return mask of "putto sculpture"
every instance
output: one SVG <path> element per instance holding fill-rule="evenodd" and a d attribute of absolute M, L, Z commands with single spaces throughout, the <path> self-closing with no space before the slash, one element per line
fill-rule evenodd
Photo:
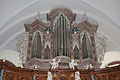
<path fill-rule="evenodd" d="M 52 62 L 50 62 L 51 66 L 52 66 L 51 69 L 54 69 L 58 67 L 60 60 L 60 58 L 57 62 L 56 59 L 52 59 Z"/>
<path fill-rule="evenodd" d="M 74 61 L 74 59 L 71 59 L 71 62 L 69 63 L 69 67 L 73 69 L 74 71 L 76 65 L 77 66 L 78 66 L 77 62 Z"/>
<path fill-rule="evenodd" d="M 75 74 L 75 80 L 81 80 L 79 71 L 76 71 Z"/>

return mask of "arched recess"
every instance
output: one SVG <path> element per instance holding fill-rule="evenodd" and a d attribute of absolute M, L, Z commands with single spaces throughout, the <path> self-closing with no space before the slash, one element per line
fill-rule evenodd
<path fill-rule="evenodd" d="M 74 59 L 80 59 L 80 55 L 79 50 L 77 46 L 76 45 L 73 51 L 74 51 Z"/>
<path fill-rule="evenodd" d="M 68 55 L 69 52 L 68 53 L 69 42 L 69 37 L 70 39 L 69 32 L 69 24 L 68 26 L 69 22 L 69 21 L 64 14 L 60 13 L 62 14 L 60 14 L 56 17 L 54 25 L 55 27 L 55 51 L 54 55 L 55 57 L 58 56 L 62 55 L 65 56 L 69 56 L 69 53 Z"/>
<path fill-rule="evenodd" d="M 45 49 L 44 59 L 49 59 L 50 57 L 50 49 L 48 45 L 47 45 Z"/>
<path fill-rule="evenodd" d="M 37 32 L 34 32 L 32 44 L 32 58 L 37 58 L 41 59 L 41 36 L 39 32 L 40 31 L 35 31 Z"/>
<path fill-rule="evenodd" d="M 89 58 L 93 58 L 92 53 L 92 49 L 90 36 L 89 32 L 85 31 L 84 32 L 83 30 L 81 39 L 82 47 L 82 53 L 83 59 Z"/>

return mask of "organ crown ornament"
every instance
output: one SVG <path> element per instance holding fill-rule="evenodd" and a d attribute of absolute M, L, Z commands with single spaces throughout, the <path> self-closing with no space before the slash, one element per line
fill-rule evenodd
<path fill-rule="evenodd" d="M 84 14 L 82 16 L 82 21 L 84 21 L 88 19 L 86 12 L 84 12 Z"/>
<path fill-rule="evenodd" d="M 36 20 L 41 20 L 41 16 L 39 10 L 37 14 L 35 17 Z"/>

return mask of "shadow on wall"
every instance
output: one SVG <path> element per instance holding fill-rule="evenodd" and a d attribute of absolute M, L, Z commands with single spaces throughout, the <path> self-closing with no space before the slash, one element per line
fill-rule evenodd
<path fill-rule="evenodd" d="M 6 50 L 8 49 L 4 50 L 1 50 L 0 53 L 0 59 L 4 59 L 9 61 L 13 63 L 16 67 L 20 67 L 20 65 L 22 62 L 19 58 L 19 53 L 15 51 L 11 50 Z"/>

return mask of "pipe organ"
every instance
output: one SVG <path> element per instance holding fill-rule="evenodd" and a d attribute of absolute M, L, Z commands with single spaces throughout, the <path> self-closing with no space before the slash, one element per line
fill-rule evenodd
<path fill-rule="evenodd" d="M 25 61 L 22 63 L 24 68 L 17 67 L 7 60 L 5 61 L 0 60 L 0 80 L 47 80 L 48 77 L 53 79 L 51 80 L 80 80 L 78 79 L 85 80 L 120 80 L 120 75 L 119 77 L 120 71 L 120 66 L 113 67 L 111 68 L 109 67 L 104 69 L 100 69 L 101 61 L 100 63 L 97 56 L 100 55 L 97 53 L 95 36 L 98 28 L 98 24 L 94 24 L 89 21 L 87 16 L 84 14 L 80 21 L 76 21 L 76 13 L 74 13 L 69 9 L 62 7 L 60 8 L 56 8 L 47 13 L 47 22 L 43 22 L 40 18 L 39 13 L 37 16 L 36 20 L 31 23 L 27 24 L 29 23 L 24 24 L 26 32 L 28 33 L 28 41 L 26 47 L 27 45 L 27 53 L 25 56 Z M 98 44 L 97 47 L 98 49 Z"/>
<path fill-rule="evenodd" d="M 44 22 L 39 19 L 35 20 L 33 23 L 29 24 L 25 24 L 25 28 L 29 35 L 27 52 L 26 61 L 24 64 L 26 68 L 29 68 L 30 65 L 35 65 L 32 63 L 37 62 L 46 66 L 46 70 L 50 68 L 50 66 L 49 62 L 54 58 L 62 58 L 63 60 L 68 59 L 68 63 L 70 59 L 74 59 L 79 63 L 79 67 L 77 68 L 84 68 L 88 64 L 92 64 L 95 68 L 99 68 L 99 63 L 97 59 L 96 47 L 95 43 L 94 34 L 96 33 L 98 26 L 98 24 L 94 24 L 90 23 L 85 14 L 79 23 L 76 23 L 76 13 L 73 13 L 70 9 L 64 8 L 56 8 L 52 10 L 51 9 L 50 13 L 47 13 L 47 21 L 49 22 Z M 36 64 L 40 66 L 40 68 L 45 68 L 38 64 Z"/>

